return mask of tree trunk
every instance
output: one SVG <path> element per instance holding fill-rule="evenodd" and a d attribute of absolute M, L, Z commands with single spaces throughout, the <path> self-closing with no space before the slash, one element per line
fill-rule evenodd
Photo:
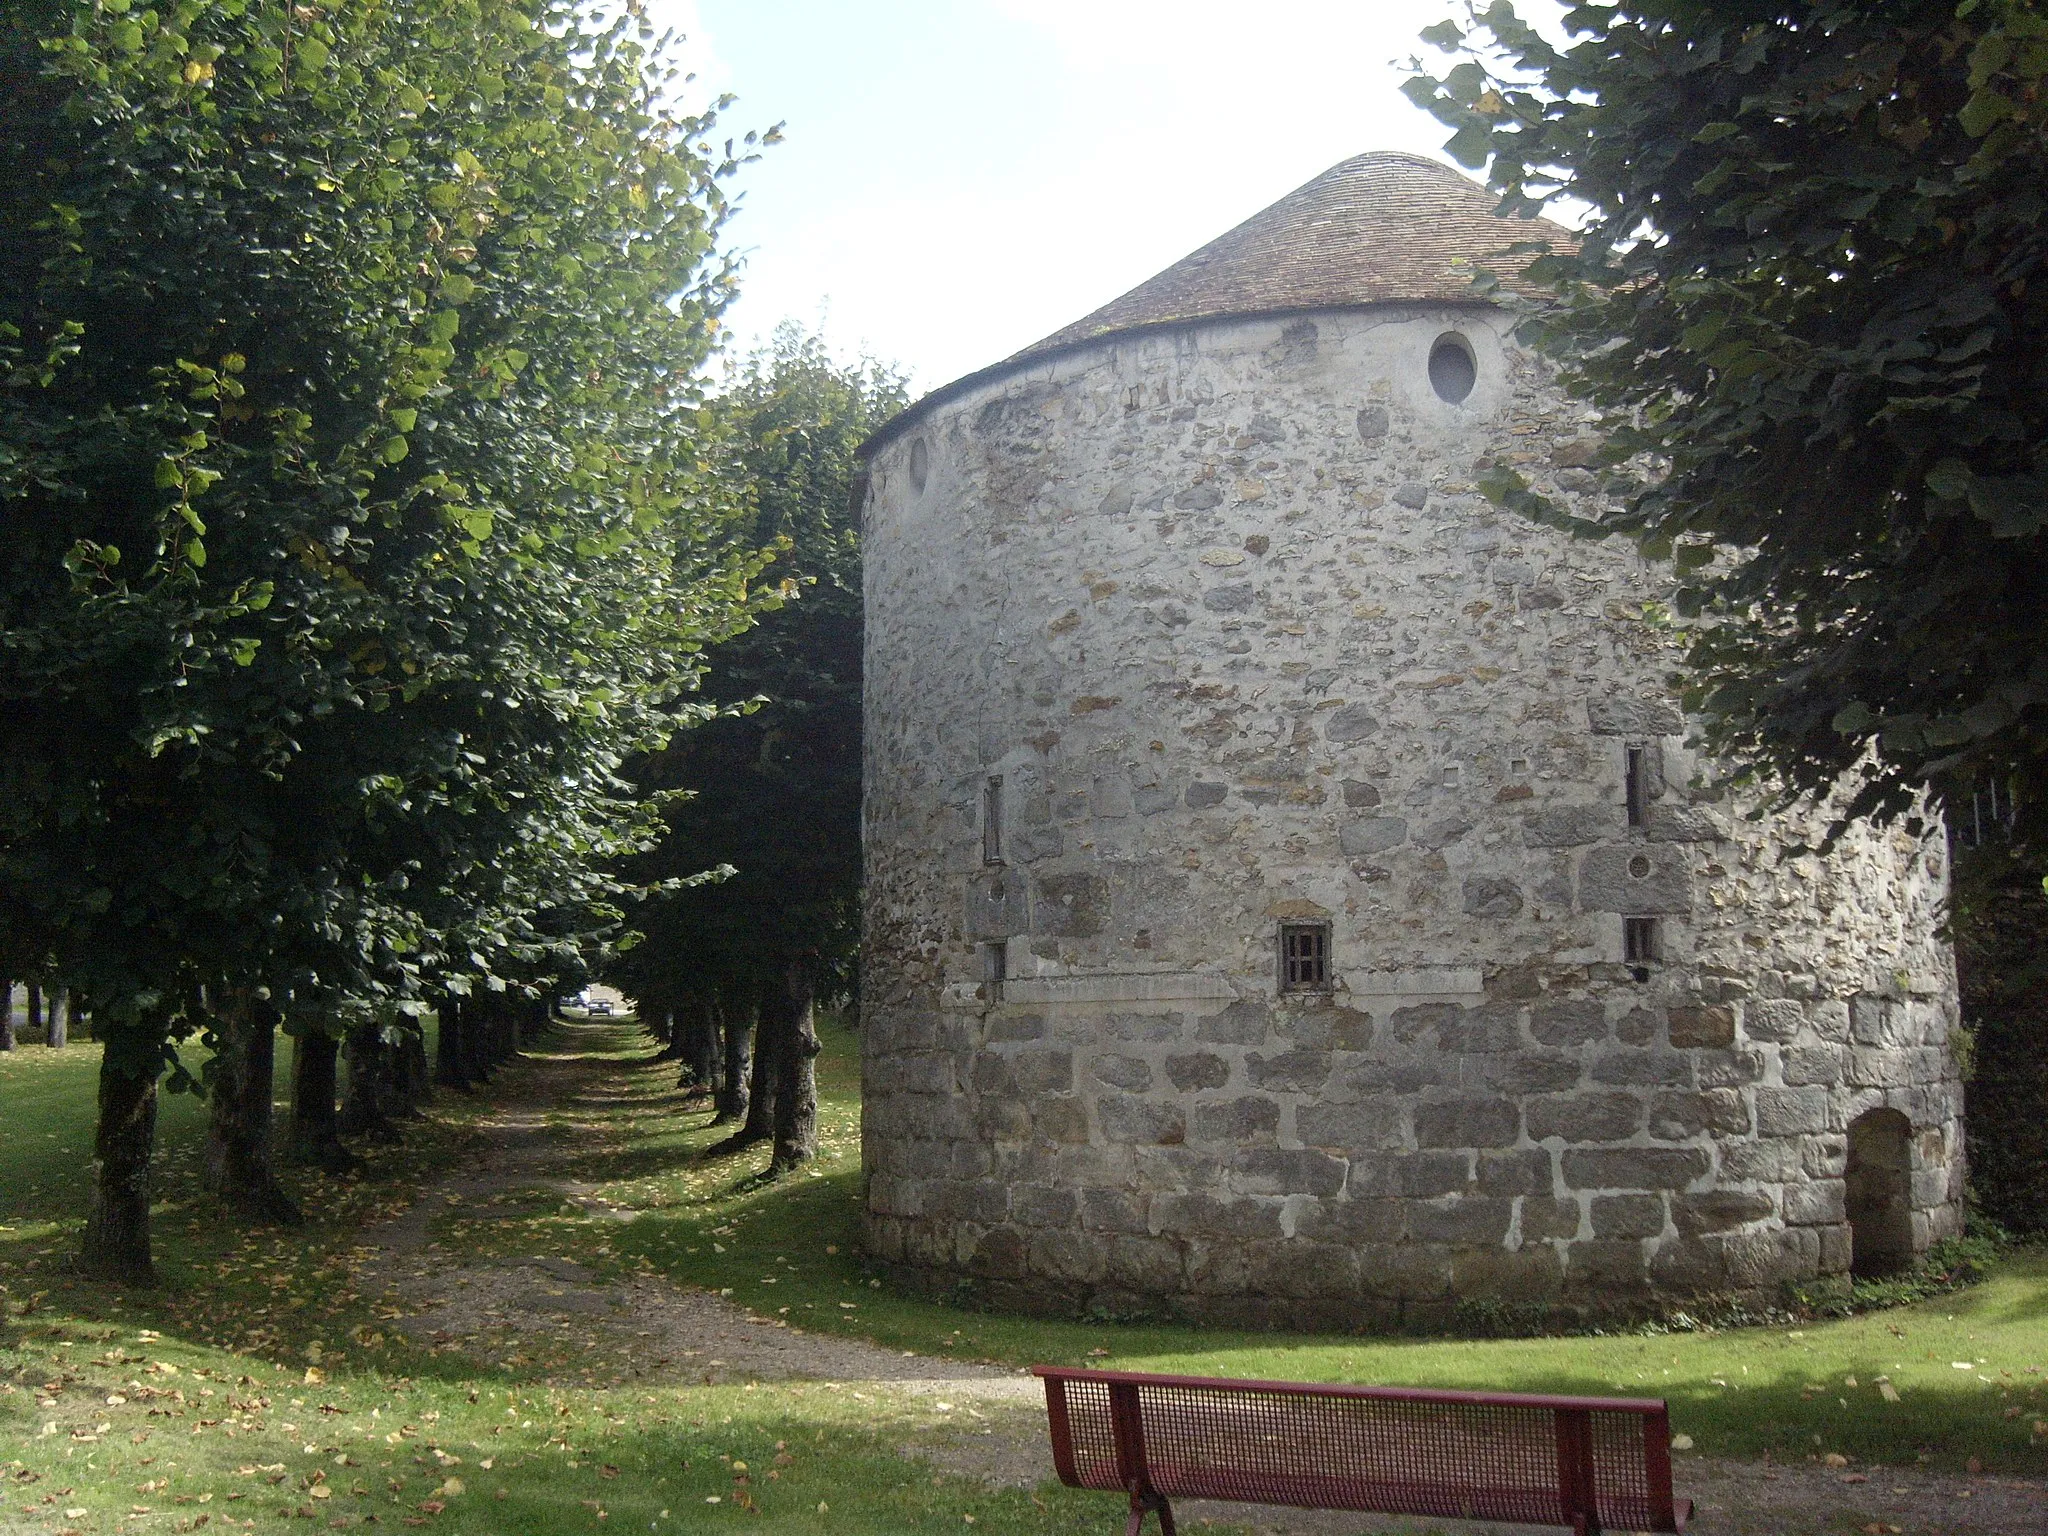
<path fill-rule="evenodd" d="M 358 1026 L 350 1031 L 345 1044 L 346 1071 L 340 1114 L 343 1134 L 362 1135 L 381 1142 L 395 1142 L 401 1138 L 389 1111 L 392 1047 L 383 1039 L 381 1027 L 374 1023 Z"/>
<path fill-rule="evenodd" d="M 472 1087 L 462 1057 L 459 1019 L 465 1005 L 459 998 L 446 998 L 438 1011 L 434 1082 L 438 1086 L 467 1091 Z"/>
<path fill-rule="evenodd" d="M 749 1069 L 751 1020 L 746 1009 L 722 999 L 718 1006 L 722 1019 L 724 1038 L 724 1080 L 717 1102 L 713 1125 L 745 1119 L 749 1105 Z"/>
<path fill-rule="evenodd" d="M 407 1118 L 425 1118 L 422 1106 L 432 1098 L 432 1068 L 426 1053 L 424 1026 L 416 1019 L 411 1019 L 401 1032 L 400 1039 L 393 1049 L 393 1114 Z"/>
<path fill-rule="evenodd" d="M 25 983 L 25 1006 L 26 1024 L 32 1033 L 40 1033 L 44 1027 L 43 994 L 38 983 L 32 980 Z"/>
<path fill-rule="evenodd" d="M 488 1003 L 475 995 L 464 1002 L 461 1012 L 459 1035 L 464 1067 L 472 1083 L 481 1085 L 489 1082 L 492 1074 L 487 1025 Z"/>
<path fill-rule="evenodd" d="M 815 1060 L 822 1048 L 815 1026 L 813 982 L 803 967 L 790 965 L 783 987 L 771 993 L 775 1010 L 780 1014 L 774 1099 L 774 1147 L 770 1173 L 786 1172 L 817 1155 L 817 1114 Z"/>
<path fill-rule="evenodd" d="M 12 981 L 0 977 L 0 1053 L 15 1050 L 15 1032 L 13 991 L 14 985 Z"/>
<path fill-rule="evenodd" d="M 312 1027 L 294 1038 L 293 1111 L 290 1129 L 290 1150 L 295 1161 L 339 1174 L 360 1166 L 360 1161 L 341 1144 L 337 1106 L 340 1040 L 324 1029 Z"/>
<path fill-rule="evenodd" d="M 719 1045 L 716 1015 L 708 999 L 688 1003 L 683 1023 L 676 1028 L 682 1047 L 683 1067 L 678 1087 L 693 1087 L 708 1092 L 716 1089 Z"/>
<path fill-rule="evenodd" d="M 774 1133 L 774 1106 L 783 1031 L 778 1028 L 778 1012 L 773 1001 L 777 988 L 769 988 L 756 995 L 757 1000 L 745 1011 L 759 1019 L 754 1031 L 752 1070 L 744 1123 L 740 1129 L 712 1150 L 731 1152 L 771 1138 Z"/>
<path fill-rule="evenodd" d="M 69 991 L 59 987 L 47 994 L 46 1013 L 46 1044 L 52 1048 L 62 1048 L 68 1044 L 69 1024 Z"/>
<path fill-rule="evenodd" d="M 80 1271 L 89 1278 L 131 1285 L 152 1285 L 155 1279 L 150 1244 L 149 1176 L 158 1105 L 156 1064 L 140 1074 L 123 1071 L 115 1050 L 108 1050 L 100 1071 L 91 1204 L 80 1253 Z"/>
<path fill-rule="evenodd" d="M 83 1038 L 91 1042 L 97 1038 L 92 1015 L 84 1008 L 81 994 L 74 990 L 67 993 L 69 1015 L 73 1029 L 83 1031 Z"/>
<path fill-rule="evenodd" d="M 248 1219 L 292 1225 L 302 1221 L 303 1214 L 278 1181 L 272 1163 L 272 1104 L 274 1089 L 277 1012 L 268 1001 L 241 991 L 224 991 L 217 1021 L 219 1044 L 210 1089 L 211 1113 L 204 1151 L 204 1178 L 210 1193 Z"/>

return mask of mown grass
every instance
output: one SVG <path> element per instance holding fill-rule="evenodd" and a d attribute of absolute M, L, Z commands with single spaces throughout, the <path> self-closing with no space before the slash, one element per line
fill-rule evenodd
<path fill-rule="evenodd" d="M 497 1536 L 612 1530 L 713 1531 L 731 1527 L 876 1536 L 906 1531 L 988 1529 L 1068 1536 L 1100 1527 L 1100 1501 L 1063 1490 L 995 1490 L 904 1456 L 905 1445 L 938 1446 L 973 1430 L 934 1423 L 930 1406 L 890 1395 L 799 1384 L 691 1388 L 630 1383 L 622 1371 L 550 1380 L 559 1362 L 541 1356 L 524 1369 L 493 1369 L 409 1342 L 356 1284 L 361 1227 L 410 1206 L 433 1181 L 473 1160 L 481 1101 L 446 1095 L 400 1148 L 371 1149 L 367 1176 L 343 1181 L 293 1169 L 286 1177 L 309 1211 L 304 1228 L 245 1231 L 222 1219 L 196 1189 L 203 1108 L 187 1098 L 165 1100 L 155 1212 L 161 1285 L 147 1292 L 85 1284 L 68 1271 L 84 1213 L 98 1049 L 87 1044 L 54 1053 L 30 1046 L 0 1059 L 0 1309 L 0 1533 L 298 1530 L 375 1524 Z M 603 1269 L 610 1224 L 549 1202 L 502 1224 L 523 1251 L 564 1251 Z M 647 1053 L 615 1030 L 620 1064 Z M 444 1220 L 482 1226 L 468 1212 Z"/>

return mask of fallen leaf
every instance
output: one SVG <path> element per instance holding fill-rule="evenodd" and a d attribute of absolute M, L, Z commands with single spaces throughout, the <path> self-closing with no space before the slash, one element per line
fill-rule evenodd
<path fill-rule="evenodd" d="M 1825 1454 L 1822 1458 L 1823 1465 L 1833 1468 L 1839 1468 L 1846 1467 L 1849 1463 L 1849 1459 L 1842 1454 L 1830 1452 Z"/>
<path fill-rule="evenodd" d="M 1973 1456 L 1966 1461 L 1966 1470 L 1972 1474 L 1980 1474 L 1983 1470 L 1983 1465 L 1980 1458 Z"/>
<path fill-rule="evenodd" d="M 1672 1450 L 1685 1451 L 1693 1449 L 1694 1441 L 1690 1435 L 1680 1434 L 1672 1437 L 1670 1444 Z"/>
<path fill-rule="evenodd" d="M 1881 1381 L 1879 1385 L 1879 1392 L 1885 1401 L 1893 1403 L 1900 1401 L 1900 1394 L 1893 1384 L 1888 1381 Z"/>

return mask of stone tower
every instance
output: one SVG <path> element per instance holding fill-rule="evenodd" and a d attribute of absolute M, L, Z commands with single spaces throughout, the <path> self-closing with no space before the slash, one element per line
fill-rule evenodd
<path fill-rule="evenodd" d="M 1582 544 L 1488 506 L 1470 485 L 1479 467 L 1507 460 L 1559 493 L 1597 502 L 1582 419 L 1469 278 L 1531 227 L 1497 219 L 1483 190 L 1428 160 L 1378 153 L 1345 162 L 1089 318 L 907 409 L 867 445 L 865 1145 L 868 1243 L 903 1274 L 1025 1305 L 1139 1307 L 1242 1322 L 1430 1326 L 1470 1299 L 1587 1314 L 1890 1268 L 1957 1226 L 1962 1173 L 1952 956 L 1935 935 L 1945 853 L 1895 833 L 1852 836 L 1829 857 L 1785 856 L 1814 826 L 1744 819 L 1668 693 L 1670 640 L 1646 615 L 1666 580 L 1624 543 Z"/>

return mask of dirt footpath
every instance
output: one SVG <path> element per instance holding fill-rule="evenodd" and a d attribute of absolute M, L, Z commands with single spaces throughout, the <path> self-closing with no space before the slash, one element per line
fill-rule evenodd
<path fill-rule="evenodd" d="M 565 1130 L 546 1121 L 588 1093 L 588 1081 L 568 1062 L 536 1057 L 506 1073 L 500 1105 L 483 1126 L 489 1148 L 473 1169 L 444 1182 L 403 1216 L 362 1232 L 358 1284 L 368 1294 L 382 1294 L 395 1326 L 420 1342 L 492 1365 L 545 1341 L 597 1353 L 638 1386 L 808 1380 L 865 1392 L 906 1394 L 962 1411 L 957 1428 L 902 1447 L 904 1455 L 995 1484 L 1034 1487 L 1053 1478 L 1037 1382 L 1024 1373 L 888 1349 L 862 1340 L 810 1333 L 712 1294 L 643 1274 L 610 1280 L 572 1261 L 550 1257 L 466 1260 L 431 1237 L 431 1222 L 456 1207 L 474 1221 L 534 1190 L 604 1218 L 628 1220 L 636 1213 L 600 1201 L 593 1188 L 555 1175 L 568 1137 L 586 1146 L 604 1131 L 599 1117 Z M 2039 1536 L 2048 1530 L 2048 1488 L 2037 1482 L 1877 1467 L 1849 1473 L 1812 1466 L 1732 1462 L 1680 1455 L 1675 1470 L 1679 1494 L 1696 1502 L 1696 1536 Z M 1177 1509 L 1183 1525 L 1248 1528 L 1272 1536 L 1341 1536 L 1438 1531 L 1469 1536 L 1529 1529 L 1466 1522 L 1416 1521 L 1191 1502 Z M 1105 1529 L 1121 1502 L 1104 1494 Z"/>

